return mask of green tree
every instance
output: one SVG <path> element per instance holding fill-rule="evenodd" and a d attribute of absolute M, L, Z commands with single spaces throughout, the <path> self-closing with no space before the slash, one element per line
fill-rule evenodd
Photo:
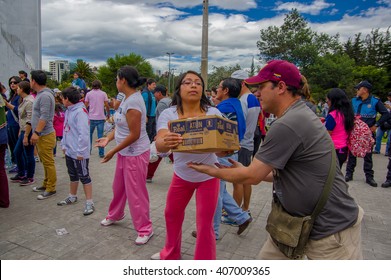
<path fill-rule="evenodd" d="M 280 59 L 287 60 L 304 69 L 313 63 L 318 56 L 339 52 L 343 49 L 339 43 L 339 36 L 330 36 L 324 33 L 318 34 L 310 29 L 307 22 L 295 8 L 289 13 L 287 14 L 281 27 L 273 26 L 260 30 L 260 39 L 257 43 L 257 46 L 260 51 L 260 58 L 263 60 Z"/>
<path fill-rule="evenodd" d="M 242 69 L 241 68 L 239 64 L 234 65 L 236 66 L 222 66 L 220 67 L 212 66 L 213 70 L 211 74 L 208 75 L 208 86 L 209 88 L 216 87 L 218 86 L 222 79 L 229 77 L 234 71 Z"/>
<path fill-rule="evenodd" d="M 355 61 L 346 54 L 326 54 L 328 55 L 318 57 L 313 64 L 309 66 L 306 70 L 302 72 L 307 78 L 311 87 L 312 96 L 315 100 L 324 99 L 329 89 L 337 87 L 344 89 L 348 89 L 353 88 L 355 75 L 354 77 L 353 71 L 355 68 Z"/>
<path fill-rule="evenodd" d="M 349 38 L 347 42 L 344 45 L 344 52 L 351 58 L 355 60 L 356 65 L 360 66 L 366 64 L 366 48 L 364 42 L 364 41 L 361 37 L 362 33 L 358 33 L 357 35 L 356 33 L 354 39 Z"/>
<path fill-rule="evenodd" d="M 103 86 L 103 90 L 107 92 L 110 96 L 114 96 L 117 94 L 117 90 L 115 82 L 116 75 L 119 68 L 126 65 L 134 66 L 138 71 L 141 76 L 149 78 L 155 78 L 151 64 L 147 61 L 141 56 L 134 53 L 130 53 L 129 55 L 121 55 L 117 54 L 112 58 L 107 58 L 107 64 L 103 66 L 99 67 L 97 77 L 102 82 Z"/>
<path fill-rule="evenodd" d="M 370 65 L 368 66 L 364 66 L 356 67 L 353 72 L 355 79 L 355 85 L 362 80 L 368 80 L 373 86 L 372 90 L 371 92 L 375 95 L 382 99 L 383 101 L 386 100 L 387 94 L 389 87 L 387 90 L 387 85 L 389 84 L 390 80 L 389 74 L 388 74 L 386 69 L 377 67 L 377 66 Z"/>

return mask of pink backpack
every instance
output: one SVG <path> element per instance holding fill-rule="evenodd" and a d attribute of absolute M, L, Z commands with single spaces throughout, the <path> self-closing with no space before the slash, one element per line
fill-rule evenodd
<path fill-rule="evenodd" d="M 367 124 L 361 120 L 359 116 L 355 116 L 354 125 L 353 129 L 350 134 L 348 140 L 348 147 L 352 155 L 356 157 L 365 157 L 366 154 L 372 151 L 372 148 L 375 142 L 372 132 Z"/>

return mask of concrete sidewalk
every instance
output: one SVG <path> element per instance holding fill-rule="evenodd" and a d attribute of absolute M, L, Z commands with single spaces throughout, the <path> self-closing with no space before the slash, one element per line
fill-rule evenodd
<path fill-rule="evenodd" d="M 36 199 L 38 193 L 32 192 L 32 186 L 24 187 L 9 183 L 11 204 L 8 209 L 0 208 L 0 259 L 5 260 L 38 259 L 36 260 L 53 259 L 68 260 L 79 259 L 96 260 L 147 259 L 163 247 L 165 239 L 165 228 L 164 213 L 166 193 L 172 176 L 172 165 L 162 160 L 152 183 L 147 184 L 150 196 L 151 216 L 155 234 L 146 246 L 138 246 L 133 243 L 137 235 L 133 228 L 128 209 L 125 219 L 109 227 L 100 226 L 100 222 L 106 215 L 112 195 L 111 187 L 114 171 L 115 159 L 102 165 L 95 148 L 90 160 L 90 172 L 93 182 L 93 194 L 96 210 L 91 216 L 82 216 L 85 199 L 81 183 L 78 192 L 79 204 L 68 206 L 57 206 L 56 203 L 66 197 L 69 191 L 69 178 L 67 174 L 64 158 L 56 157 L 56 163 L 58 180 L 56 197 L 41 201 Z M 359 159 L 353 181 L 349 182 L 350 192 L 364 209 L 365 213 L 362 230 L 364 259 L 391 259 L 391 189 L 380 188 L 385 179 L 388 158 L 381 154 L 373 156 L 374 160 L 375 179 L 380 186 L 374 189 L 365 183 L 362 168 L 363 159 Z M 255 259 L 266 237 L 265 222 L 270 209 L 271 183 L 262 183 L 253 187 L 251 209 L 254 221 L 242 235 L 236 235 L 237 228 L 221 224 L 221 238 L 217 243 L 217 258 L 238 260 L 247 259 Z M 182 251 L 184 259 L 192 259 L 194 250 L 195 240 L 190 234 L 195 228 L 195 202 L 193 197 L 187 208 L 182 237 Z M 41 184 L 43 177 L 42 163 L 38 163 L 36 170 L 36 185 Z M 70 233 L 60 236 L 56 234 L 56 229 L 64 228 Z M 232 192 L 232 186 L 228 184 L 228 190 Z"/>

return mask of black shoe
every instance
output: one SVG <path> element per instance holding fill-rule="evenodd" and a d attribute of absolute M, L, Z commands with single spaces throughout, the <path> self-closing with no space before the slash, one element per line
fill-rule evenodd
<path fill-rule="evenodd" d="M 353 180 L 353 179 L 352 175 L 346 175 L 345 178 L 345 182 L 348 182 Z"/>
<path fill-rule="evenodd" d="M 253 220 L 251 216 L 250 218 L 243 223 L 244 224 L 239 225 L 239 230 L 238 228 L 237 234 L 239 235 L 244 232 L 252 221 Z"/>
<path fill-rule="evenodd" d="M 372 154 L 379 154 L 381 153 L 377 151 L 373 151 Z"/>
<path fill-rule="evenodd" d="M 380 186 L 383 188 L 387 188 L 391 187 L 391 181 L 386 181 Z"/>
<path fill-rule="evenodd" d="M 373 187 L 377 187 L 378 185 L 374 179 L 372 178 L 367 178 L 366 181 L 366 183 Z"/>

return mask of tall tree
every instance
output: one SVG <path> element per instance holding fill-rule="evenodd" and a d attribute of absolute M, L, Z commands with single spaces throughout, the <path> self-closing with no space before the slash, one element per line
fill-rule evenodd
<path fill-rule="evenodd" d="M 134 53 L 130 53 L 129 55 L 123 55 L 117 54 L 112 58 L 107 58 L 107 64 L 103 66 L 99 67 L 97 76 L 101 81 L 103 85 L 103 89 L 111 96 L 115 96 L 117 92 L 115 81 L 116 75 L 119 68 L 126 65 L 134 66 L 138 71 L 141 76 L 145 77 L 150 78 L 154 77 L 153 70 L 151 64 L 147 61 L 141 56 Z"/>
<path fill-rule="evenodd" d="M 326 54 L 328 55 L 318 57 L 313 64 L 309 66 L 306 70 L 302 72 L 307 78 L 311 87 L 312 94 L 314 99 L 319 100 L 320 98 L 324 99 L 329 89 L 336 87 L 347 89 L 349 93 L 353 93 L 348 89 L 353 89 L 354 83 L 354 78 L 353 71 L 355 67 L 355 61 L 346 54 Z"/>
<path fill-rule="evenodd" d="M 344 52 L 351 58 L 355 60 L 356 65 L 365 65 L 366 61 L 366 48 L 364 42 L 364 41 L 361 37 L 362 33 L 357 33 L 359 34 L 355 34 L 354 39 L 350 38 L 348 39 L 344 45 Z"/>
<path fill-rule="evenodd" d="M 241 69 L 240 65 L 236 64 L 235 66 L 223 66 L 219 67 L 213 66 L 212 65 L 213 69 L 212 73 L 208 75 L 208 86 L 209 88 L 216 87 L 218 86 L 222 79 L 229 77 L 235 71 Z"/>
<path fill-rule="evenodd" d="M 307 22 L 296 9 L 294 9 L 287 14 L 281 27 L 273 26 L 260 30 L 260 39 L 257 43 L 257 46 L 260 51 L 260 58 L 264 60 L 279 59 L 287 60 L 304 69 L 313 63 L 318 56 L 337 52 L 341 50 L 341 47 L 339 43 L 339 36 L 330 36 L 324 33 L 318 34 L 310 29 Z"/>

